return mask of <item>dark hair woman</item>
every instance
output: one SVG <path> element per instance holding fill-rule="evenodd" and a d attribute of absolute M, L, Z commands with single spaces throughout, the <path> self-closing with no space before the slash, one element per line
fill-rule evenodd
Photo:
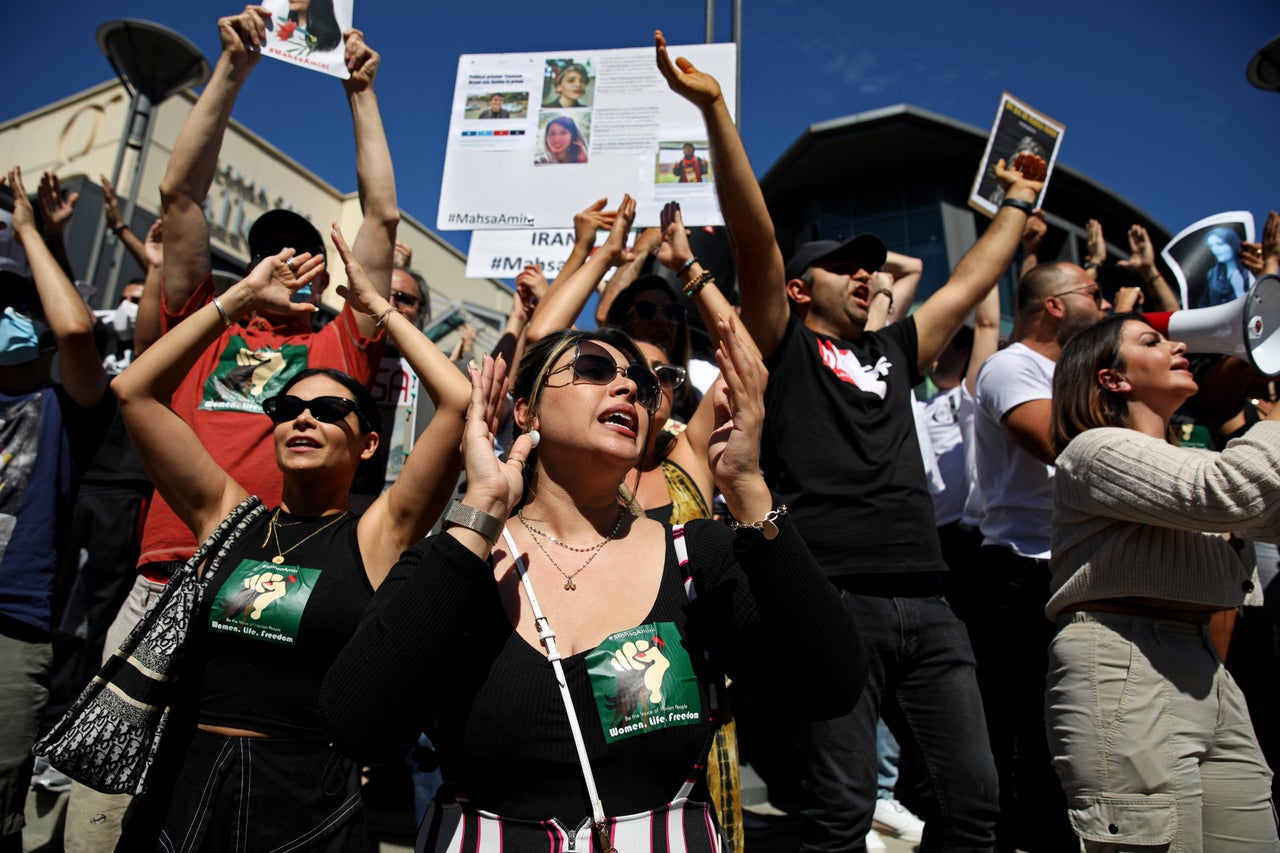
<path fill-rule="evenodd" d="M 1050 616 L 1058 626 L 1051 647 L 1045 706 L 1050 748 L 1071 809 L 1071 822 L 1089 852 L 1151 846 L 1182 850 L 1277 850 L 1277 829 L 1271 803 L 1270 772 L 1262 756 L 1241 691 L 1225 669 L 1208 633 L 1210 617 L 1259 597 L 1256 560 L 1250 534 L 1273 541 L 1280 533 L 1280 407 L 1219 453 L 1177 447 L 1168 440 L 1171 415 L 1197 390 L 1182 344 L 1168 340 L 1135 314 L 1110 317 L 1071 338 L 1056 364 L 1053 393 L 1053 437 L 1058 450 L 1052 539 Z"/>
<path fill-rule="evenodd" d="M 619 486 L 641 457 L 663 390 L 624 333 L 563 330 L 545 337 L 526 353 L 512 389 L 519 435 L 505 464 L 492 454 L 494 420 L 505 391 L 502 374 L 488 359 L 473 375 L 473 394 L 464 436 L 468 487 L 459 512 L 450 514 L 446 531 L 409 551 L 325 682 L 325 721 L 345 748 L 358 752 L 426 724 L 439 749 L 446 792 L 457 799 L 461 815 L 440 805 L 419 836 L 418 849 L 451 849 L 477 831 L 504 849 L 647 849 L 651 833 L 661 832 L 674 849 L 718 851 L 721 841 L 705 800 L 702 759 L 717 722 L 713 694 L 724 668 L 735 678 L 767 684 L 789 709 L 820 716 L 851 707 L 863 678 L 860 652 L 842 649 L 854 628 L 758 474 L 758 446 L 765 372 L 757 357 L 724 323 L 721 363 L 728 385 L 719 395 L 709 457 L 729 508 L 746 523 L 734 531 L 712 521 L 693 521 L 681 532 L 627 512 L 618 499 Z M 824 655 L 796 655 L 795 649 L 820 649 Z"/>
<path fill-rule="evenodd" d="M 289 0 L 288 21 L 295 23 L 304 31 L 308 43 L 317 51 L 328 51 L 338 46 L 342 40 L 342 31 L 334 13 L 333 0 Z"/>
<path fill-rule="evenodd" d="M 550 164 L 587 163 L 587 149 L 586 142 L 575 121 L 567 116 L 559 116 L 548 122 L 544 130 L 543 153 L 536 162 L 540 165 Z"/>
<path fill-rule="evenodd" d="M 177 718 L 193 720 L 193 726 L 168 733 L 136 815 L 127 825 L 120 849 L 149 849 L 167 839 L 193 850 L 227 850 L 247 831 L 263 849 L 324 839 L 328 849 L 364 850 L 358 767 L 338 757 L 320 722 L 318 699 L 321 680 L 401 552 L 424 536 L 447 502 L 460 468 L 456 450 L 469 393 L 466 381 L 438 349 L 376 292 L 335 226 L 332 235 L 349 273 L 346 296 L 355 309 L 378 317 L 437 404 L 437 413 L 407 459 L 401 477 L 359 517 L 348 512 L 348 495 L 357 467 L 377 450 L 380 416 L 371 394 L 343 372 L 324 369 L 302 370 L 262 406 L 274 425 L 275 458 L 284 476 L 280 504 L 252 521 L 235 543 L 202 600 L 185 645 Z M 165 335 L 113 382 L 126 424 L 152 482 L 201 541 L 249 494 L 218 465 L 187 424 L 166 405 L 182 377 L 224 325 L 253 310 L 305 313 L 315 308 L 290 298 L 323 270 L 323 258 L 285 250 L 260 262 L 248 276 Z"/>

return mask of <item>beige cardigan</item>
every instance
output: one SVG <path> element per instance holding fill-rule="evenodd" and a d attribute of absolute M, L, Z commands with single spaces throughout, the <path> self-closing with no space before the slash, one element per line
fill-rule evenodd
<path fill-rule="evenodd" d="M 1280 423 L 1263 421 L 1229 444 L 1221 453 L 1182 448 L 1127 428 L 1095 428 L 1075 437 L 1058 458 L 1054 492 L 1050 599 L 1045 612 L 1051 620 L 1066 606 L 1092 600 L 1141 597 L 1227 608 L 1262 602 L 1252 541 L 1248 536 L 1233 541 L 1216 534 L 1246 532 L 1266 541 L 1280 541 Z"/>

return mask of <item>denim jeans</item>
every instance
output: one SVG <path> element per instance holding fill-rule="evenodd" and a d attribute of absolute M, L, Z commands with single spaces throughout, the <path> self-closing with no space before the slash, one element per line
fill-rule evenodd
<path fill-rule="evenodd" d="M 878 799 L 894 799 L 895 789 L 899 775 L 899 764 L 901 757 L 901 750 L 898 742 L 883 719 L 878 719 L 877 724 L 877 777 Z"/>
<path fill-rule="evenodd" d="M 921 815 L 926 821 L 921 851 L 992 851 L 997 804 L 997 785 L 974 670 L 974 661 L 965 629 L 941 595 L 891 597 L 842 592 L 840 596 L 857 624 L 867 659 L 867 684 L 856 708 L 845 717 L 804 725 L 807 768 L 802 833 L 802 851 L 864 851 L 864 838 L 871 825 L 877 790 L 877 723 L 882 698 L 893 696 L 905 724 L 900 734 L 915 741 L 931 793 L 930 807 Z"/>

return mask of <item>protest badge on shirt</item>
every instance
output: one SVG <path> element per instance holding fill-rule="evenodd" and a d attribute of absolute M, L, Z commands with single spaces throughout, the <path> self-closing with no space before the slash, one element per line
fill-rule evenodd
<path fill-rule="evenodd" d="M 345 63 L 345 47 L 342 33 L 352 27 L 353 0 L 263 0 L 262 4 L 271 14 L 262 54 L 267 56 L 344 79 L 350 76 Z"/>
<path fill-rule="evenodd" d="M 1160 252 L 1178 284 L 1180 300 L 1185 308 L 1204 308 L 1232 301 L 1244 295 L 1252 284 L 1254 276 L 1240 263 L 1241 241 L 1254 241 L 1254 219 L 1249 211 L 1230 211 L 1203 218 L 1180 230 Z"/>
<path fill-rule="evenodd" d="M 1004 158 L 1007 168 L 1018 168 L 1020 155 L 1036 155 L 1048 165 L 1043 178 L 1044 187 L 1034 203 L 1037 208 L 1042 207 L 1048 185 L 1066 127 L 1008 93 L 1003 92 L 994 122 L 968 200 L 969 206 L 990 217 L 994 217 L 1004 199 L 1004 191 L 995 176 L 995 163 Z"/>
<path fill-rule="evenodd" d="M 714 188 L 716 165 L 711 158 L 703 118 L 696 107 L 673 92 L 657 70 L 652 46 L 646 48 L 464 55 L 459 58 L 436 228 L 440 230 L 486 230 L 572 228 L 573 216 L 592 200 L 606 195 L 615 207 L 627 192 L 637 200 L 636 227 L 658 226 L 662 207 L 669 201 L 679 201 L 686 226 L 723 224 Z M 671 57 L 683 56 L 721 81 L 725 104 L 734 105 L 735 45 L 729 44 L 670 46 Z"/>

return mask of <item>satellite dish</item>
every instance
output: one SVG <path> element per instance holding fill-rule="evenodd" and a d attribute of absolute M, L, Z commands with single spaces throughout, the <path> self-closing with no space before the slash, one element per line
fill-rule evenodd
<path fill-rule="evenodd" d="M 1250 61 L 1246 71 L 1247 80 L 1254 86 L 1265 91 L 1280 91 L 1280 35 L 1277 35 L 1262 48 Z"/>
<path fill-rule="evenodd" d="M 99 26 L 96 35 L 98 46 L 126 87 L 145 95 L 151 103 L 158 104 L 176 92 L 186 88 L 203 84 L 210 76 L 210 67 L 204 56 L 192 42 L 174 31 L 152 22 L 136 19 L 121 19 L 106 22 Z"/>

